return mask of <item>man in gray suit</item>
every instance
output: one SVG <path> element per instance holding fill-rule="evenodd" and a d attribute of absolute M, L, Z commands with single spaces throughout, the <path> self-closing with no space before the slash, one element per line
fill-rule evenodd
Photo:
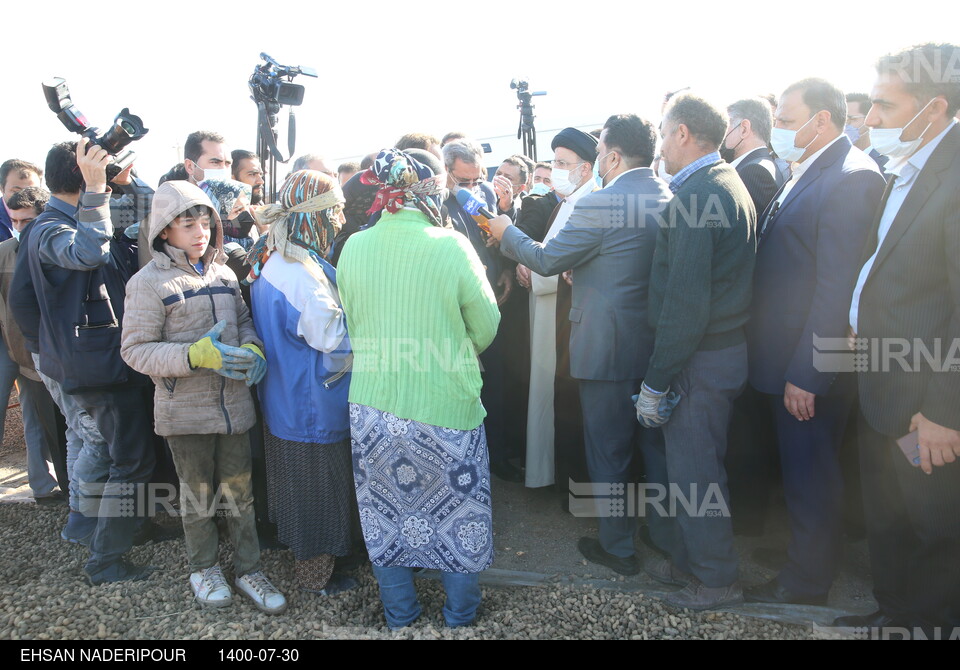
<path fill-rule="evenodd" d="M 857 627 L 921 627 L 926 633 L 948 637 L 960 621 L 960 373 L 956 368 L 957 348 L 960 344 L 960 127 L 955 120 L 960 104 L 960 45 L 928 44 L 880 59 L 866 119 L 874 148 L 890 159 L 885 168 L 891 177 L 867 241 L 849 311 L 850 334 L 856 338 L 860 409 L 859 432 L 862 484 L 877 611 L 869 615 L 841 617 L 834 625 Z M 896 441 L 911 432 L 916 451 L 906 459 Z"/>
<path fill-rule="evenodd" d="M 604 189 L 582 197 L 561 232 L 545 245 L 533 241 L 502 215 L 489 223 L 492 233 L 501 243 L 501 252 L 546 277 L 572 268 L 574 279 L 571 311 L 570 359 L 572 376 L 579 380 L 588 467 L 591 480 L 598 484 L 627 485 L 638 429 L 630 397 L 638 392 L 652 351 L 652 332 L 647 319 L 647 289 L 660 216 L 671 194 L 651 169 L 656 140 L 654 126 L 634 115 L 618 115 L 608 118 L 599 140 L 597 165 Z M 636 574 L 640 570 L 633 544 L 635 520 L 627 514 L 618 517 L 600 515 L 600 539 L 582 538 L 577 546 L 588 560 L 605 565 L 621 574 Z M 645 438 L 655 438 L 653 430 L 643 432 Z"/>

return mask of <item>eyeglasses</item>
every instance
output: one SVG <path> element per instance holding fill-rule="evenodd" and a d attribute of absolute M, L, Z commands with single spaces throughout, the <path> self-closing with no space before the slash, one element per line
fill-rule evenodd
<path fill-rule="evenodd" d="M 583 164 L 583 161 L 573 163 L 562 160 L 556 160 L 556 159 L 551 162 L 553 167 L 561 169 L 566 169 L 575 167 Z"/>
<path fill-rule="evenodd" d="M 865 119 L 865 115 L 847 115 L 846 120 L 849 123 L 851 123 L 858 120 Z"/>
<path fill-rule="evenodd" d="M 461 181 L 454 176 L 453 178 L 457 186 L 461 188 L 473 188 L 479 184 L 483 182 L 483 178 L 479 178 L 471 180 Z"/>

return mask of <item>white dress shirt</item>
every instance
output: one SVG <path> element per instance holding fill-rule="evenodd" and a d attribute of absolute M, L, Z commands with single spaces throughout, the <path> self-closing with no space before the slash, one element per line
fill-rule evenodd
<path fill-rule="evenodd" d="M 861 293 L 882 245 L 901 207 L 929 158 L 947 133 L 958 123 L 954 120 L 948 127 L 926 145 L 910 157 L 891 160 L 885 168 L 885 172 L 896 176 L 896 181 L 887 199 L 878 230 L 877 248 L 861 269 L 853 295 L 849 315 L 849 323 L 854 333 L 858 332 L 858 312 Z"/>

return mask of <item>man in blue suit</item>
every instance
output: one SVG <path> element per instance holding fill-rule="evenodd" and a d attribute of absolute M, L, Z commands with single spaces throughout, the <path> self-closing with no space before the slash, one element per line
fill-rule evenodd
<path fill-rule="evenodd" d="M 807 79 L 789 86 L 780 98 L 772 139 L 777 154 L 796 163 L 790 180 L 780 190 L 760 218 L 751 320 L 748 330 L 750 384 L 767 396 L 774 414 L 791 535 L 787 562 L 776 579 L 745 591 L 746 601 L 825 605 L 841 553 L 843 486 L 837 454 L 856 389 L 851 374 L 825 369 L 814 360 L 816 340 L 822 338 L 845 338 L 847 313 L 858 269 L 857 262 L 886 183 L 873 160 L 854 147 L 843 131 L 847 113 L 844 93 L 822 79 Z"/>
<path fill-rule="evenodd" d="M 588 470 L 592 483 L 613 485 L 628 484 L 639 432 L 640 439 L 657 439 L 658 429 L 639 429 L 630 395 L 638 393 L 654 344 L 647 314 L 647 293 L 660 216 L 670 198 L 670 191 L 651 169 L 656 137 L 653 125 L 634 115 L 618 115 L 608 118 L 597 146 L 597 163 L 604 188 L 580 198 L 564 228 L 544 245 L 533 241 L 502 215 L 490 222 L 491 232 L 501 242 L 501 251 L 541 275 L 552 276 L 573 268 L 570 349 L 570 375 L 579 380 Z M 607 566 L 622 575 L 636 574 L 641 569 L 632 544 L 636 524 L 629 514 L 599 517 L 599 539 L 582 537 L 577 547 L 588 560 Z"/>

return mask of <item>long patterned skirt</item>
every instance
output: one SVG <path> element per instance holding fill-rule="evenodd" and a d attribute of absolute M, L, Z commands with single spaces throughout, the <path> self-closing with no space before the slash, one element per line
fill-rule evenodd
<path fill-rule="evenodd" d="M 382 567 L 420 567 L 460 573 L 475 573 L 486 569 L 493 561 L 493 543 L 489 464 L 485 432 L 482 425 L 467 431 L 443 428 L 401 418 L 367 406 L 350 403 L 350 414 L 354 480 L 364 539 L 372 564 Z"/>
<path fill-rule="evenodd" d="M 267 468 L 268 502 L 270 520 L 277 524 L 279 540 L 290 547 L 298 561 L 306 561 L 325 554 L 340 556 L 349 555 L 351 548 L 351 517 L 353 513 L 350 486 L 350 452 L 347 440 L 331 444 L 304 443 L 284 440 L 271 434 L 267 425 L 265 432 L 265 452 Z"/>

